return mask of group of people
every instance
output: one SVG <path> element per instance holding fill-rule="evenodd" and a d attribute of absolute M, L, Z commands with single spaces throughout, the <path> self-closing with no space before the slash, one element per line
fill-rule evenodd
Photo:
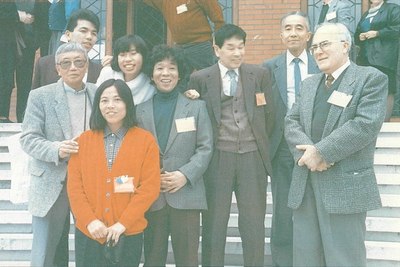
<path fill-rule="evenodd" d="M 374 27 L 387 4 L 381 1 L 372 17 L 369 30 L 353 36 L 345 24 L 327 21 L 317 27 L 313 35 L 307 15 L 297 11 L 286 14 L 281 20 L 281 39 L 287 50 L 259 66 L 244 63 L 246 47 L 246 32 L 239 26 L 221 23 L 215 29 L 211 46 L 211 32 L 207 32 L 209 39 L 190 39 L 189 43 L 174 46 L 158 45 L 149 52 L 144 40 L 135 34 L 118 37 L 113 46 L 113 54 L 100 64 L 91 61 L 87 54 L 96 42 L 100 24 L 97 16 L 90 11 L 79 9 L 71 14 L 66 27 L 65 36 L 68 42 L 59 47 L 54 55 L 42 57 L 37 62 L 31 91 L 22 125 L 21 146 L 31 157 L 29 169 L 31 175 L 29 209 L 32 215 L 33 240 L 31 266 L 68 266 L 68 239 L 71 209 L 75 224 L 75 260 L 77 266 L 138 266 L 144 249 L 144 266 L 165 266 L 168 252 L 168 241 L 170 236 L 176 266 L 198 266 L 199 238 L 202 234 L 201 265 L 206 266 L 224 266 L 227 229 L 233 191 L 236 195 L 244 266 L 264 266 L 266 195 L 268 175 L 272 180 L 273 211 L 271 242 L 273 266 L 366 266 L 365 233 L 366 211 L 382 206 L 372 164 L 376 139 L 385 117 L 388 88 L 391 81 L 384 69 L 359 66 L 349 60 L 354 42 L 370 42 L 400 31 L 395 25 L 383 30 Z M 206 66 L 193 66 L 186 56 L 209 46 L 213 48 L 217 62 L 211 54 Z M 191 4 L 178 4 L 170 13 L 184 14 L 193 11 Z M 398 12 L 400 7 L 390 5 L 390 14 Z"/>

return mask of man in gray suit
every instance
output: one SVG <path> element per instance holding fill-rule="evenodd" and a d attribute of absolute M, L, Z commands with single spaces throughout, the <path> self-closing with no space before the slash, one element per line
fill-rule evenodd
<path fill-rule="evenodd" d="M 352 34 L 354 33 L 355 29 L 355 19 L 352 13 L 352 5 L 353 5 L 350 1 L 346 0 L 322 0 L 324 1 L 319 1 L 316 5 L 315 9 L 316 11 L 313 22 L 313 30 L 315 30 L 319 24 L 326 22 L 337 23 L 341 23 L 345 25 Z"/>
<path fill-rule="evenodd" d="M 293 209 L 293 220 L 294 266 L 366 266 L 366 250 L 364 246 L 366 211 L 382 207 L 373 167 L 376 140 L 385 116 L 386 99 L 388 83 L 387 77 L 375 68 L 358 66 L 350 62 L 348 54 L 351 46 L 351 36 L 347 28 L 342 24 L 326 23 L 317 29 L 310 49 L 322 73 L 314 75 L 302 82 L 300 96 L 285 119 L 285 136 L 295 161 L 289 194 L 288 205 Z"/>
<path fill-rule="evenodd" d="M 66 190 L 66 176 L 68 159 L 71 154 L 78 152 L 78 144 L 74 139 L 83 131 L 88 129 L 91 105 L 96 87 L 91 84 L 86 84 L 82 81 L 88 66 L 88 57 L 86 51 L 79 43 L 68 43 L 59 47 L 55 56 L 56 68 L 61 78 L 57 83 L 51 84 L 30 92 L 27 105 L 26 114 L 23 121 L 22 128 L 21 143 L 23 150 L 31 156 L 29 168 L 31 176 L 31 182 L 29 194 L 29 210 L 32 216 L 33 239 L 31 257 L 31 266 L 68 266 L 68 239 L 63 233 L 68 232 L 69 226 L 69 205 Z"/>
<path fill-rule="evenodd" d="M 271 185 L 273 200 L 273 211 L 271 235 L 271 244 L 272 262 L 273 266 L 292 266 L 293 256 L 293 237 L 292 210 L 287 207 L 287 202 L 292 173 L 294 162 L 284 136 L 284 119 L 287 112 L 292 106 L 295 101 L 298 94 L 300 82 L 312 74 L 319 72 L 318 68 L 312 56 L 306 51 L 307 43 L 310 39 L 311 35 L 309 23 L 306 14 L 298 11 L 288 13 L 281 18 L 281 39 L 287 50 L 283 53 L 263 63 L 263 67 L 269 70 L 273 75 L 275 81 L 273 89 L 278 97 L 275 101 L 275 122 L 270 141 L 270 155 L 272 159 L 273 175 L 271 178 Z"/>
<path fill-rule="evenodd" d="M 246 33 L 239 27 L 231 24 L 226 24 L 216 31 L 214 50 L 220 62 L 212 66 L 193 73 L 188 88 L 194 89 L 200 93 L 201 98 L 205 101 L 212 124 L 215 148 L 212 160 L 206 173 L 205 179 L 208 209 L 203 215 L 202 248 L 202 266 L 223 266 L 227 228 L 230 212 L 232 192 L 235 192 L 239 213 L 239 229 L 242 240 L 244 266 L 264 266 L 264 256 L 265 230 L 264 225 L 266 206 L 266 197 L 267 175 L 272 173 L 272 169 L 268 149 L 268 135 L 273 122 L 272 79 L 270 73 L 261 67 L 242 63 L 244 58 L 245 50 Z"/>

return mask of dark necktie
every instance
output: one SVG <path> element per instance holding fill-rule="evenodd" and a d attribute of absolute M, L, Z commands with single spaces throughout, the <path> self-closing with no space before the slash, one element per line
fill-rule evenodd
<path fill-rule="evenodd" d="M 297 96 L 299 93 L 299 88 L 301 80 L 301 75 L 299 63 L 301 60 L 299 58 L 295 58 L 291 61 L 294 62 L 294 79 L 295 95 Z"/>
<path fill-rule="evenodd" d="M 318 22 L 318 24 L 320 24 L 324 22 L 326 17 L 327 11 L 328 13 L 329 6 L 328 4 L 324 4 L 322 7 L 322 8 Z"/>
<path fill-rule="evenodd" d="M 330 89 L 333 83 L 334 79 L 334 77 L 330 74 L 328 74 L 326 78 L 325 84 L 327 89 Z"/>
<path fill-rule="evenodd" d="M 236 77 L 237 75 L 235 71 L 233 70 L 229 70 L 227 73 L 230 78 L 230 96 L 235 96 L 236 94 L 237 84 Z"/>

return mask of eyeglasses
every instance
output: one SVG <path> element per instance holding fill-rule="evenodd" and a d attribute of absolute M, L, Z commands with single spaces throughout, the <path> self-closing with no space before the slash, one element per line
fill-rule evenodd
<path fill-rule="evenodd" d="M 317 44 L 313 44 L 309 49 L 310 52 L 313 56 L 314 54 L 319 47 L 324 53 L 328 48 L 328 47 L 332 45 L 333 43 L 346 42 L 343 40 L 340 41 L 331 41 L 333 42 L 328 41 L 324 41 Z"/>
<path fill-rule="evenodd" d="M 77 60 L 71 61 L 62 61 L 59 63 L 57 63 L 61 68 L 65 70 L 68 69 L 74 64 L 75 67 L 79 68 L 83 68 L 87 62 L 86 60 L 78 59 Z"/>

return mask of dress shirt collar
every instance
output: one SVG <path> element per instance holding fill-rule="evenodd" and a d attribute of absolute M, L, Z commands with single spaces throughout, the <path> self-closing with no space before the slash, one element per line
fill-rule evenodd
<path fill-rule="evenodd" d="M 340 67 L 335 71 L 332 74 L 332 75 L 334 78 L 335 79 L 334 82 L 338 79 L 341 74 L 346 70 L 349 65 L 350 67 L 350 60 L 346 60 L 348 61 Z M 327 76 L 327 74 L 325 74 L 325 79 Z"/>
<path fill-rule="evenodd" d="M 86 92 L 86 87 L 84 83 L 83 84 L 82 83 L 83 87 L 81 90 L 77 90 L 71 87 L 64 82 L 63 83 L 64 89 L 66 93 L 83 94 Z"/>
<path fill-rule="evenodd" d="M 219 62 L 218 63 L 220 71 L 221 77 L 223 79 L 226 77 L 224 76 L 229 77 L 227 73 L 230 70 L 227 68 Z M 239 77 L 239 73 L 238 69 L 233 69 L 237 75 L 237 77 Z"/>
<path fill-rule="evenodd" d="M 104 130 L 104 138 L 106 138 L 111 135 L 114 134 L 118 139 L 122 140 L 126 134 L 128 130 L 129 129 L 127 129 L 123 126 L 119 129 L 118 129 L 116 133 L 113 133 L 107 125 Z"/>
<path fill-rule="evenodd" d="M 302 61 L 299 63 L 304 63 L 306 66 L 308 62 L 308 58 L 306 50 L 302 50 L 304 51 L 297 57 Z M 287 67 L 290 64 L 292 64 L 293 59 L 296 58 L 289 50 L 287 50 L 287 54 L 286 61 Z"/>

